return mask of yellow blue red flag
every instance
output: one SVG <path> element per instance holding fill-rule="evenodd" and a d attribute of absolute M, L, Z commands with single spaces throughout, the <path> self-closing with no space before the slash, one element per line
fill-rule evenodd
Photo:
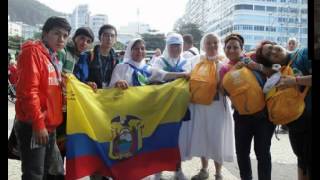
<path fill-rule="evenodd" d="M 87 85 L 77 80 L 72 74 L 67 74 L 67 139 L 66 148 L 67 152 L 66 179 L 75 179 L 94 174 L 99 174 L 105 176 L 110 176 L 117 180 L 137 180 L 149 175 L 165 170 L 173 171 L 180 160 L 180 156 L 178 144 L 178 138 L 181 121 L 188 116 L 185 116 L 190 98 L 188 82 L 182 78 L 166 84 L 135 87 L 130 87 L 126 90 L 121 90 L 116 88 L 108 89 L 100 89 L 95 92 Z"/>

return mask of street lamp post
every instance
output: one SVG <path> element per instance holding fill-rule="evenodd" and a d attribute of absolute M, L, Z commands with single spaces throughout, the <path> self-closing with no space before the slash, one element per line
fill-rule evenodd
<path fill-rule="evenodd" d="M 140 34 L 140 24 L 139 19 L 140 11 L 138 7 L 137 11 L 137 15 L 138 23 L 137 21 L 138 25 L 138 34 Z"/>

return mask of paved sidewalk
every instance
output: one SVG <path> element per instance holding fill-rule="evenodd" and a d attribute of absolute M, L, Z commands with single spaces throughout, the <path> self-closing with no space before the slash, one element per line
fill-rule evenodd
<path fill-rule="evenodd" d="M 193 175 L 197 174 L 200 169 L 201 165 L 200 158 L 194 158 L 190 160 L 182 163 L 182 168 L 184 173 L 189 180 Z M 20 161 L 14 160 L 8 160 L 8 180 L 20 180 L 21 178 L 21 172 L 20 167 L 21 165 Z M 222 174 L 224 178 L 224 180 L 239 180 L 235 176 L 230 173 L 227 169 L 223 167 L 222 170 Z M 214 164 L 212 160 L 210 160 L 209 163 L 209 175 L 210 173 L 209 179 L 212 180 L 214 179 L 214 171 L 213 173 L 214 168 Z M 164 171 L 163 173 L 163 177 L 169 180 L 169 179 L 173 179 L 173 172 Z M 144 179 L 145 180 L 153 180 L 154 178 L 150 176 L 149 177 Z M 82 180 L 89 180 L 89 177 L 84 177 L 86 178 L 82 178 Z"/>

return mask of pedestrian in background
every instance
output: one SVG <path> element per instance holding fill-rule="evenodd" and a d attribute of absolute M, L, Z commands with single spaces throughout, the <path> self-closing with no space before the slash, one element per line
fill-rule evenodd
<path fill-rule="evenodd" d="M 296 38 L 294 37 L 292 37 L 288 39 L 287 46 L 288 51 L 292 51 L 291 52 L 295 51 L 298 47 L 298 42 Z"/>
<path fill-rule="evenodd" d="M 160 57 L 162 53 L 161 54 L 161 49 L 160 48 L 156 48 L 153 56 L 152 57 L 152 58 L 149 62 L 150 65 L 156 64 L 154 63 L 158 60 L 159 60 Z"/>
<path fill-rule="evenodd" d="M 186 34 L 184 35 L 183 36 L 183 42 L 184 40 L 183 49 L 183 57 L 186 59 L 188 59 L 197 55 L 199 55 L 199 50 L 195 47 L 193 45 L 193 36 L 190 34 Z"/>

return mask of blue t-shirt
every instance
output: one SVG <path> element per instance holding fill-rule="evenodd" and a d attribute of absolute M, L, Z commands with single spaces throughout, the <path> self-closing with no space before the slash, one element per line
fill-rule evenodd
<path fill-rule="evenodd" d="M 295 75 L 312 75 L 312 68 L 311 59 L 308 58 L 308 49 L 306 48 L 302 48 L 297 50 L 296 51 L 289 54 L 289 58 L 293 61 L 291 65 L 292 68 L 295 73 Z M 309 91 L 305 99 L 307 113 L 311 113 L 312 104 L 311 101 L 311 92 L 312 88 L 310 87 Z M 293 58 L 296 53 L 298 53 L 296 59 L 293 59 Z"/>

